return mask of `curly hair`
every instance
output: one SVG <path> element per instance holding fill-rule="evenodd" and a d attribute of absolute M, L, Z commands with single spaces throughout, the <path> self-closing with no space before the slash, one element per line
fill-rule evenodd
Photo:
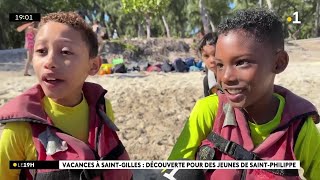
<path fill-rule="evenodd" d="M 53 13 L 50 13 L 43 17 L 41 19 L 39 26 L 39 28 L 48 22 L 52 21 L 55 22 L 62 23 L 70 26 L 81 33 L 83 39 L 86 43 L 89 50 L 89 57 L 92 58 L 96 57 L 98 54 L 98 41 L 96 35 L 93 31 L 92 29 L 84 20 L 80 15 L 74 12 L 57 12 Z"/>
<path fill-rule="evenodd" d="M 222 34 L 226 34 L 231 31 L 243 31 L 247 36 L 252 36 L 259 42 L 263 42 L 267 41 L 272 47 L 284 49 L 284 38 L 283 27 L 282 23 L 275 13 L 264 9 L 247 9 L 243 10 L 239 10 L 232 16 L 234 17 L 229 18 L 224 22 L 221 23 L 218 27 L 218 31 L 219 35 Z"/>
<path fill-rule="evenodd" d="M 201 54 L 201 52 L 204 46 L 209 45 L 213 45 L 214 47 L 217 41 L 218 36 L 217 33 L 211 32 L 206 34 L 205 34 L 201 40 L 199 41 L 198 45 L 198 49 L 197 49 L 199 54 Z"/>

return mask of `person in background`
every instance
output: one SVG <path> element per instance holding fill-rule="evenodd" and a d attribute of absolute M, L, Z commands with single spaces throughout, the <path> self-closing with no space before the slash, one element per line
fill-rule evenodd
<path fill-rule="evenodd" d="M 34 47 L 36 32 L 37 34 L 37 29 L 35 28 L 35 24 L 33 21 L 25 30 L 25 46 L 24 46 L 27 51 L 27 58 L 24 69 L 24 76 L 30 76 L 29 71 L 30 64 L 32 63 Z"/>
<path fill-rule="evenodd" d="M 119 39 L 118 34 L 116 29 L 114 29 L 113 36 L 112 38 L 114 39 L 118 39 L 118 37 Z"/>
<path fill-rule="evenodd" d="M 205 69 L 206 75 L 203 80 L 204 92 L 204 97 L 208 96 L 217 92 L 219 86 L 216 80 L 215 71 L 214 54 L 215 56 L 216 47 L 215 47 L 217 40 L 217 34 L 215 33 L 206 33 L 200 41 L 198 47 L 198 51 L 201 57 L 201 58 L 205 65 Z"/>
<path fill-rule="evenodd" d="M 96 32 L 97 37 L 99 35 L 101 27 L 100 26 L 99 21 L 95 20 L 93 22 L 92 29 L 95 34 Z"/>

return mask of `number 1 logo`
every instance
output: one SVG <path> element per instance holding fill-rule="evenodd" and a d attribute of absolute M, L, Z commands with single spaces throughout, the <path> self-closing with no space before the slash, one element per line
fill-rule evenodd
<path fill-rule="evenodd" d="M 293 13 L 294 17 L 294 21 L 291 23 L 296 24 L 301 24 L 301 21 L 299 21 L 299 16 L 297 11 Z"/>

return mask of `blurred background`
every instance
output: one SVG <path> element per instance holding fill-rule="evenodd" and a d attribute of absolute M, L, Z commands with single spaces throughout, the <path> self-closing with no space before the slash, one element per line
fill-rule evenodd
<path fill-rule="evenodd" d="M 320 36 L 320 4 L 320 0 L 14 0 L 0 0 L 0 49 L 4 49 L 19 48 L 23 47 L 24 34 L 16 31 L 16 27 L 22 24 L 21 22 L 8 22 L 9 13 L 40 13 L 44 15 L 51 12 L 60 11 L 75 11 L 82 15 L 90 25 L 94 25 L 94 21 L 98 21 L 105 39 L 109 39 L 114 38 L 115 33 L 121 39 L 160 37 L 183 38 L 188 38 L 202 35 L 207 32 L 216 31 L 217 25 L 224 19 L 234 11 L 240 9 L 261 7 L 270 9 L 278 14 L 282 19 L 285 25 L 285 36 L 289 39 L 305 39 Z M 295 24 L 287 21 L 287 17 L 291 17 L 293 21 L 297 18 L 302 24 Z M 293 14 L 298 11 L 298 17 Z"/>

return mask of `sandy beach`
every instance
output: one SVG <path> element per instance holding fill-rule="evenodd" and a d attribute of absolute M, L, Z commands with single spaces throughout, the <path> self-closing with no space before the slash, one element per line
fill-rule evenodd
<path fill-rule="evenodd" d="M 126 75 L 97 76 L 91 77 L 87 81 L 98 83 L 108 90 L 107 98 L 111 100 L 116 119 L 116 124 L 120 130 L 119 135 L 130 155 L 132 159 L 139 160 L 145 159 L 156 160 L 165 160 L 168 156 L 188 117 L 196 101 L 203 97 L 203 92 L 202 81 L 204 74 L 200 72 L 193 72 L 191 73 L 152 73 L 150 74 L 142 73 L 129 77 Z M 289 65 L 285 71 L 276 77 L 276 84 L 282 85 L 310 101 L 320 110 L 320 103 L 319 91 L 320 83 L 320 38 L 309 40 L 291 41 L 286 47 L 290 57 L 290 61 Z M 2 71 L 0 74 L 0 106 L 12 98 L 34 85 L 37 81 L 35 76 L 27 77 L 21 76 L 22 72 L 10 71 Z"/>

